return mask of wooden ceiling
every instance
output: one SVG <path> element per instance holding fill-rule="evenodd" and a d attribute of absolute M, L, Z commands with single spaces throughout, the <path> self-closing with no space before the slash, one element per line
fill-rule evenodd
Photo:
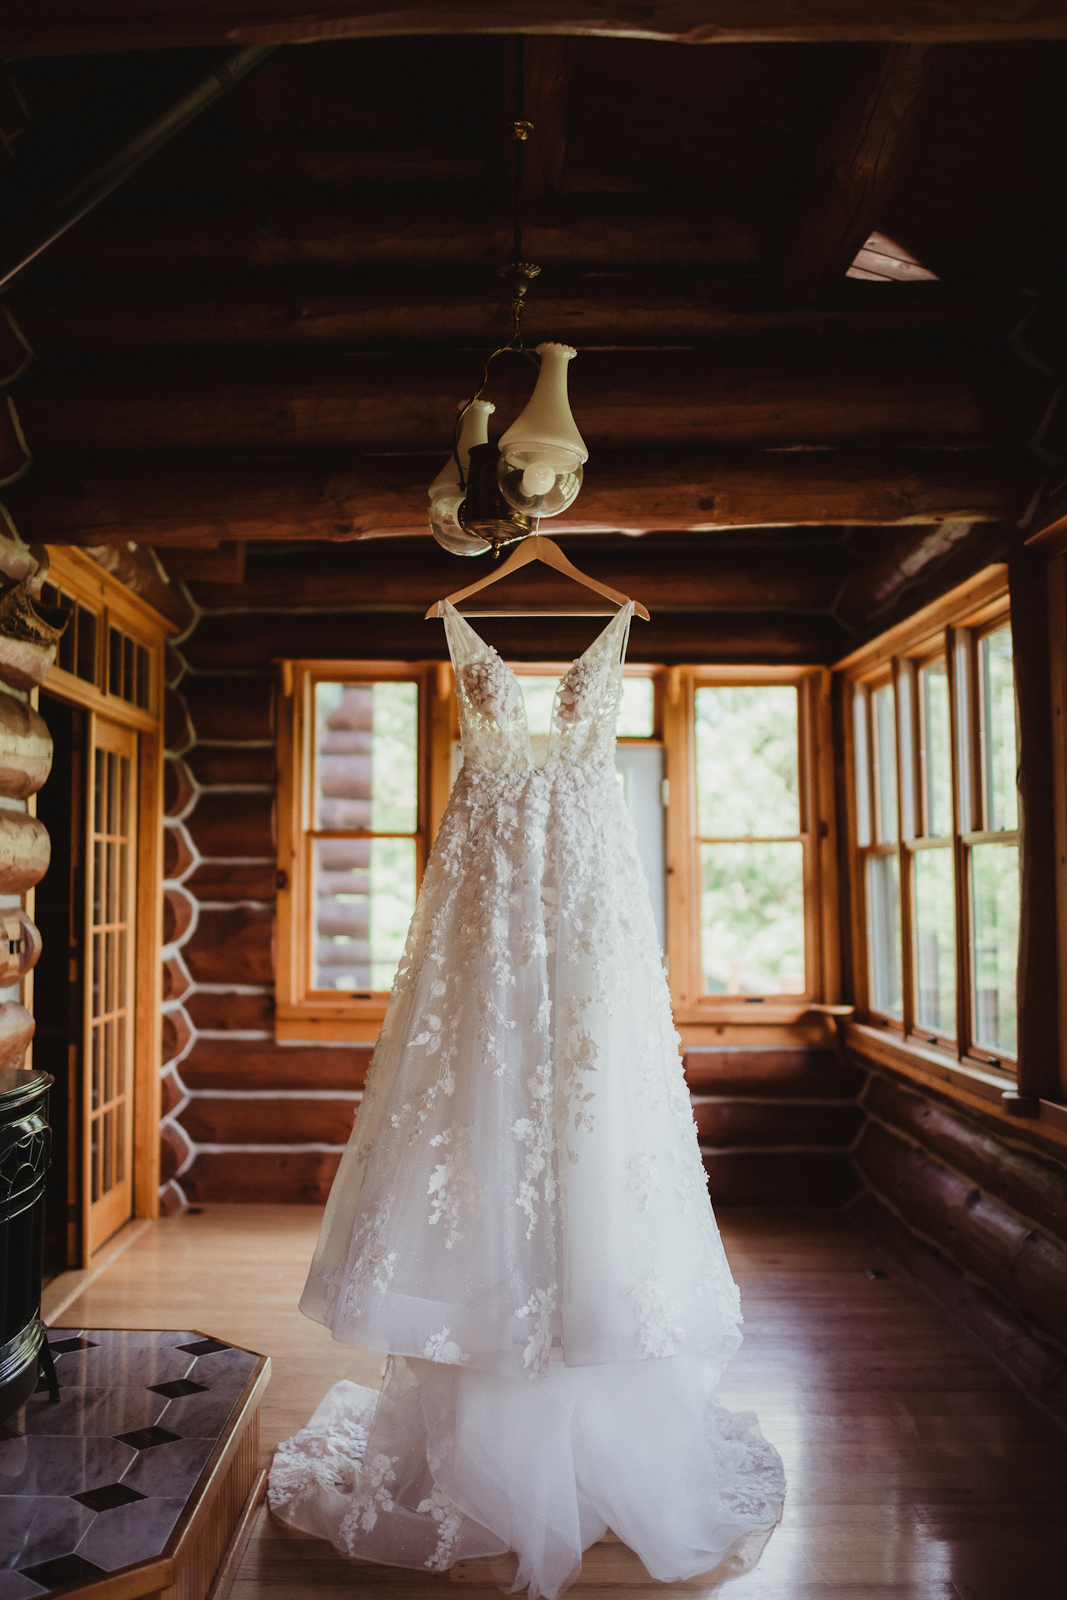
<path fill-rule="evenodd" d="M 948 574 L 1002 546 L 1047 468 L 1031 453 L 1063 356 L 1057 319 L 1067 242 L 1067 7 L 1056 4 L 689 4 L 572 6 L 531 1 L 493 7 L 494 28 L 527 28 L 527 116 L 535 124 L 526 181 L 526 251 L 544 267 L 530 294 L 526 337 L 575 343 L 571 403 L 591 453 L 580 500 L 552 531 L 579 536 L 584 559 L 660 587 L 666 613 L 796 611 L 800 652 L 830 653 L 941 568 Z M 25 539 L 155 546 L 177 575 L 242 584 L 249 603 L 299 570 L 319 572 L 314 602 L 413 610 L 426 585 L 473 568 L 429 546 L 425 489 L 446 454 L 456 405 L 481 381 L 481 357 L 507 333 L 506 297 L 492 269 L 510 252 L 509 129 L 512 41 L 484 32 L 486 7 L 325 5 L 294 11 L 279 0 L 231 5 L 8 0 L 0 46 L 29 114 L 0 176 L 5 258 L 51 203 L 244 41 L 283 47 L 23 272 L 6 298 L 36 357 L 10 388 L 34 465 L 2 495 Z M 525 362 L 499 362 L 488 391 L 505 426 L 530 390 Z M 847 274 L 873 232 L 877 249 L 897 281 Z M 1051 331 L 1037 341 L 1015 331 L 1036 306 Z M 808 642 L 800 616 L 823 618 L 823 645 Z"/>

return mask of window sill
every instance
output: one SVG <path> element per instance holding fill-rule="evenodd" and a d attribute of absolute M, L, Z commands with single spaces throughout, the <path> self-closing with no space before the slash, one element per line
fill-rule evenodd
<path fill-rule="evenodd" d="M 1020 1114 L 1019 1106 L 1011 1103 L 1016 1081 L 1007 1073 L 961 1063 L 939 1051 L 906 1041 L 888 1029 L 851 1021 L 844 1024 L 844 1044 L 863 1059 L 886 1068 L 921 1087 L 934 1089 L 961 1107 L 993 1123 L 1005 1137 L 1046 1150 L 1062 1162 L 1067 1156 L 1067 1107 L 1043 1100 L 1034 1104 L 1034 1114 Z"/>
<path fill-rule="evenodd" d="M 676 1025 L 756 1024 L 791 1025 L 803 1020 L 810 1010 L 810 1003 L 803 1001 L 785 1003 L 778 1001 L 754 1001 L 732 1000 L 693 1005 L 677 1005 L 672 1009 Z"/>
<path fill-rule="evenodd" d="M 274 1033 L 276 1041 L 292 1043 L 340 1043 L 375 1044 L 384 1020 L 388 997 L 372 1000 L 323 1005 L 279 1006 L 276 1013 Z"/>
<path fill-rule="evenodd" d="M 858 1050 L 892 1065 L 915 1066 L 928 1073 L 965 1088 L 991 1102 L 1000 1102 L 1005 1091 L 1013 1091 L 1016 1082 L 1011 1074 L 965 1063 L 936 1047 L 923 1045 L 888 1028 L 857 1022 L 849 1022 L 846 1027 L 846 1042 Z"/>

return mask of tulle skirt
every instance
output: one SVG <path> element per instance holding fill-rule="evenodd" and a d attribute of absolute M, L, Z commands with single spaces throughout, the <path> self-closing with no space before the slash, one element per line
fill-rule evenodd
<path fill-rule="evenodd" d="M 707 1393 L 701 1366 L 689 1357 L 572 1367 L 554 1359 L 540 1382 L 421 1360 L 389 1358 L 382 1393 L 344 1381 L 333 1386 L 305 1429 L 279 1448 L 270 1476 L 270 1506 L 281 1519 L 361 1560 L 441 1572 L 459 1560 L 517 1554 L 519 1564 L 497 1568 L 502 1588 L 552 1600 L 578 1575 L 583 1551 L 611 1530 L 638 1555 L 653 1578 L 671 1582 L 722 1568 L 723 1577 L 752 1563 L 779 1517 L 785 1487 L 781 1461 L 750 1413 L 730 1414 Z"/>

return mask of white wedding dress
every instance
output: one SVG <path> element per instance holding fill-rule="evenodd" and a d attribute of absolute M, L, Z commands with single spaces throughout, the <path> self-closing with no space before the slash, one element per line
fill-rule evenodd
<path fill-rule="evenodd" d="M 546 749 L 531 740 L 517 678 L 450 605 L 444 618 L 456 674 L 464 757 L 426 872 L 356 1124 L 333 1186 L 301 1308 L 342 1342 L 388 1355 L 382 1393 L 339 1382 L 303 1430 L 277 1450 L 270 1477 L 270 1506 L 279 1517 L 360 1559 L 443 1572 L 456 1560 L 518 1553 L 513 1589 L 554 1598 L 580 1570 L 582 1551 L 611 1528 L 659 1580 L 687 1579 L 754 1550 L 778 1520 L 785 1487 L 780 1459 L 749 1414 L 730 1415 L 711 1396 L 721 1370 L 739 1343 L 740 1304 L 711 1210 L 645 879 L 614 766 L 615 727 L 632 605 L 623 608 L 560 682 Z"/>

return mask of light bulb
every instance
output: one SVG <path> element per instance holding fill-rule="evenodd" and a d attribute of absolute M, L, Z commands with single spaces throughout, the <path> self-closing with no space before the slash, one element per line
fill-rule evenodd
<path fill-rule="evenodd" d="M 582 485 L 583 471 L 581 461 L 575 452 L 556 447 L 534 447 L 525 449 L 513 448 L 505 454 L 500 454 L 497 463 L 497 483 L 502 495 L 512 509 L 530 517 L 550 517 L 558 515 L 568 508 L 576 498 Z"/>
<path fill-rule="evenodd" d="M 547 495 L 554 486 L 556 475 L 555 468 L 544 461 L 533 461 L 522 473 L 521 483 L 523 492 L 529 498 Z"/>
<path fill-rule="evenodd" d="M 484 554 L 492 548 L 485 539 L 464 529 L 458 518 L 459 509 L 465 498 L 465 492 L 447 488 L 431 495 L 429 518 L 430 530 L 437 543 L 450 553 L 461 556 L 476 556 Z"/>

